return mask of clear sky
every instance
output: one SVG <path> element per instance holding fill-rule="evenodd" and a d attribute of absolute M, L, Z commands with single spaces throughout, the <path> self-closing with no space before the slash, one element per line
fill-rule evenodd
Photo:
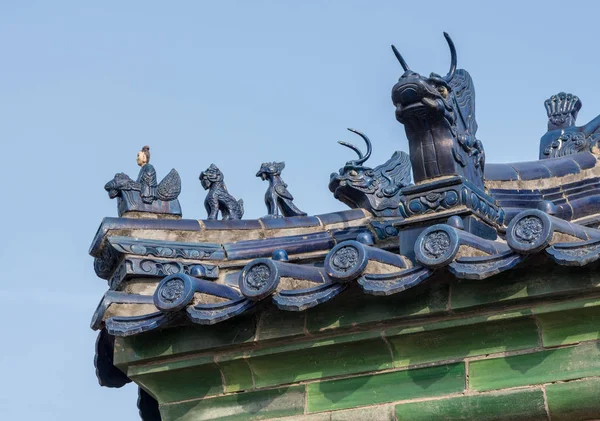
<path fill-rule="evenodd" d="M 88 328 L 91 315 L 108 285 L 95 276 L 88 247 L 103 217 L 116 215 L 116 201 L 110 201 L 102 186 L 118 171 L 137 176 L 136 153 L 144 145 L 151 145 L 152 161 L 161 178 L 174 166 L 182 177 L 183 190 L 180 198 L 185 218 L 201 219 L 206 216 L 198 174 L 213 162 L 223 170 L 230 193 L 244 199 L 247 218 L 264 216 L 263 195 L 267 184 L 254 176 L 263 161 L 286 160 L 284 177 L 300 208 L 311 214 L 346 209 L 327 191 L 329 176 L 354 155 L 336 143 L 339 139 L 359 144 L 361 140 L 344 129 L 351 126 L 368 134 L 375 145 L 370 165 L 385 162 L 396 149 L 408 150 L 403 127 L 395 121 L 389 91 L 402 72 L 388 45 L 395 42 L 414 71 L 447 73 L 450 53 L 441 32 L 449 31 L 458 49 L 458 65 L 472 73 L 477 93 L 478 136 L 486 148 L 487 162 L 537 160 L 539 137 L 547 130 L 543 100 L 562 90 L 578 94 L 584 103 L 578 122 L 583 124 L 600 112 L 599 80 L 600 66 L 597 2 L 522 1 L 466 2 L 417 1 L 169 2 L 133 1 L 85 2 L 6 0 L 0 2 L 0 170 L 2 185 L 0 265 L 0 420 L 136 420 L 136 387 L 113 390 L 99 387 L 93 372 L 94 333 Z"/>

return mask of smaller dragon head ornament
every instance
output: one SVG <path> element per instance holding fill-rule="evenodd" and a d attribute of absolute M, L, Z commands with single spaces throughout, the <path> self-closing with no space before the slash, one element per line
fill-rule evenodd
<path fill-rule="evenodd" d="M 398 211 L 398 198 L 401 188 L 410 184 L 410 159 L 406 153 L 398 151 L 385 163 L 374 168 L 367 167 L 363 165 L 372 154 L 372 144 L 366 135 L 356 130 L 348 128 L 348 130 L 362 137 L 366 144 L 368 150 L 364 154 L 356 145 L 341 141 L 338 143 L 351 149 L 357 153 L 358 159 L 349 161 L 336 173 L 331 174 L 329 188 L 336 198 L 352 208 L 364 208 L 379 216 L 396 216 Z"/>

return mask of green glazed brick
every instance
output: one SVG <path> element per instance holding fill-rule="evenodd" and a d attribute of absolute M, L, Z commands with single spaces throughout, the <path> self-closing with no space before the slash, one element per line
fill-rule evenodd
<path fill-rule="evenodd" d="M 507 392 L 456 397 L 444 399 L 401 404 L 396 406 L 397 421 L 432 421 L 436 420 L 455 421 L 548 421 L 544 403 L 543 391 L 540 389 Z"/>
<path fill-rule="evenodd" d="M 408 399 L 422 398 L 462 392 L 465 386 L 465 368 L 463 363 L 417 369 L 375 374 L 308 384 L 308 412 L 316 412 L 349 408 Z"/>
<path fill-rule="evenodd" d="M 249 366 L 245 359 L 241 358 L 224 361 L 219 361 L 218 365 L 223 375 L 225 386 L 225 392 L 227 393 L 253 389 L 253 383 L 252 374 Z"/>
<path fill-rule="evenodd" d="M 251 354 L 247 361 L 253 371 L 256 387 L 262 387 L 296 382 L 300 381 L 386 369 L 392 367 L 391 357 L 388 346 L 380 336 L 375 339 L 352 342 L 335 343 L 335 340 L 326 342 L 332 344 L 325 346 L 317 346 L 296 351 L 273 354 L 255 357 Z"/>
<path fill-rule="evenodd" d="M 562 380 L 569 380 L 600 375 L 600 350 L 597 343 L 587 343 L 582 345 L 507 357 L 476 361 L 469 363 L 469 388 L 480 391 L 490 390 L 544 383 Z"/>
<path fill-rule="evenodd" d="M 542 267 L 538 267 L 509 271 L 490 278 L 483 282 L 479 280 L 463 280 L 454 284 L 452 288 L 452 309 L 457 310 L 497 303 L 504 305 L 509 302 L 516 302 L 560 294 L 571 293 L 583 293 L 600 286 L 600 275 L 589 268 L 562 267 L 557 265 L 552 265 L 552 270 L 548 270 Z"/>
<path fill-rule="evenodd" d="M 585 380 L 554 384 L 546 386 L 546 393 L 550 414 L 553 421 L 600 420 L 600 379 Z"/>
<path fill-rule="evenodd" d="M 298 312 L 282 311 L 273 305 L 261 311 L 258 324 L 257 335 L 258 341 L 287 337 L 291 337 L 300 335 L 304 335 L 306 312 Z"/>
<path fill-rule="evenodd" d="M 340 296 L 320 306 L 307 310 L 307 328 L 309 332 L 313 332 L 359 325 L 366 323 L 379 322 L 402 318 L 421 317 L 444 313 L 447 309 L 449 296 L 449 288 L 447 284 L 438 283 L 427 289 L 415 291 L 406 291 L 402 294 L 397 294 L 389 296 L 374 296 L 366 294 L 356 286 L 351 290 Z"/>
<path fill-rule="evenodd" d="M 146 374 L 130 375 L 131 379 L 144 388 L 154 396 L 160 404 L 164 403 L 189 399 L 195 399 L 217 394 L 223 393 L 223 387 L 221 373 L 214 362 L 203 365 L 190 366 L 183 368 L 177 368 L 178 362 L 161 364 L 159 369 L 151 370 Z"/>
<path fill-rule="evenodd" d="M 600 308 L 599 306 L 574 310 L 540 314 L 537 318 L 541 326 L 543 343 L 546 347 L 577 343 L 584 341 L 596 340 L 600 339 Z"/>
<path fill-rule="evenodd" d="M 372 407 L 348 410 L 336 411 L 306 415 L 282 418 L 272 421 L 395 421 L 394 410 L 393 405 L 380 405 Z"/>
<path fill-rule="evenodd" d="M 207 399 L 183 402 L 174 404 L 160 405 L 160 412 L 163 421 L 206 421 L 210 420 L 229 421 L 249 421 L 271 419 L 303 414 L 305 395 L 305 389 L 303 385 L 294 387 L 284 388 L 234 394 Z"/>
<path fill-rule="evenodd" d="M 173 329 L 167 329 L 115 339 L 115 345 L 114 364 L 123 369 L 129 364 L 159 357 L 170 356 L 197 351 L 207 351 L 214 348 L 228 347 L 254 341 L 256 327 L 256 321 L 254 316 L 243 316 L 210 326 L 191 325 L 178 327 Z"/>
<path fill-rule="evenodd" d="M 395 367 L 403 367 L 412 365 L 500 352 L 539 347 L 539 338 L 536 324 L 532 317 L 486 323 L 480 323 L 468 326 L 461 326 L 445 329 L 392 337 L 387 337 L 393 352 Z"/>

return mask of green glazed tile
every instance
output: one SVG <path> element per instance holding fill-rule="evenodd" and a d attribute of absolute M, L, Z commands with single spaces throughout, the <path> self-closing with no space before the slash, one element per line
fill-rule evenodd
<path fill-rule="evenodd" d="M 590 291 L 588 290 L 600 287 L 600 276 L 594 271 L 589 268 L 569 268 L 553 265 L 551 271 L 541 267 L 529 268 L 521 270 L 509 271 L 488 279 L 484 282 L 477 280 L 463 280 L 453 285 L 452 290 L 452 309 L 456 310 L 496 303 L 504 303 L 514 301 L 523 301 L 529 299 L 559 294 Z"/>
<path fill-rule="evenodd" d="M 597 343 L 587 343 L 578 346 L 542 351 L 535 353 L 476 361 L 469 363 L 469 388 L 481 391 L 544 383 L 562 380 L 567 380 L 600 375 L 600 350 Z"/>
<path fill-rule="evenodd" d="M 462 326 L 468 326 L 486 322 L 491 322 L 519 318 L 532 315 L 531 309 L 520 309 L 518 310 L 503 311 L 493 314 L 480 315 L 465 317 L 459 317 L 455 316 L 444 320 L 432 322 L 427 322 L 419 324 L 412 324 L 403 326 L 385 329 L 385 336 L 390 337 L 415 333 L 445 329 Z"/>
<path fill-rule="evenodd" d="M 548 347 L 600 339 L 600 307 L 591 307 L 574 310 L 540 314 L 537 317 L 541 327 L 544 346 Z"/>
<path fill-rule="evenodd" d="M 393 405 L 379 405 L 379 406 L 355 409 L 329 412 L 298 416 L 282 418 L 272 421 L 395 421 L 394 410 Z"/>
<path fill-rule="evenodd" d="M 587 297 L 583 298 L 568 300 L 563 300 L 552 302 L 548 304 L 543 304 L 533 307 L 534 314 L 541 314 L 569 310 L 579 309 L 591 307 L 595 307 L 600 306 L 600 300 L 596 297 L 591 298 Z"/>
<path fill-rule="evenodd" d="M 218 365 L 223 375 L 225 383 L 225 392 L 227 393 L 253 389 L 253 383 L 252 374 L 246 360 L 241 358 L 224 361 L 219 361 Z"/>
<path fill-rule="evenodd" d="M 306 312 L 297 312 L 283 311 L 277 308 L 273 305 L 261 312 L 258 324 L 258 340 L 264 340 L 295 336 L 304 335 Z"/>
<path fill-rule="evenodd" d="M 302 414 L 304 409 L 305 391 L 304 385 L 292 387 L 234 394 L 214 398 L 184 402 L 173 404 L 161 405 L 160 410 L 163 421 L 205 421 L 209 420 L 230 421 L 247 421 L 271 419 Z"/>
<path fill-rule="evenodd" d="M 454 421 L 517 421 L 521 420 L 534 421 L 548 421 L 544 403 L 543 393 L 541 389 L 528 390 L 455 397 L 446 399 L 400 404 L 396 406 L 397 421 L 431 421 L 435 420 Z"/>
<path fill-rule="evenodd" d="M 375 339 L 352 342 L 337 343 L 330 341 L 332 345 L 303 349 L 296 351 L 267 355 L 256 357 L 252 355 L 248 358 L 248 363 L 253 371 L 256 387 L 263 387 L 313 379 L 385 369 L 392 367 L 391 357 L 388 346 L 380 336 Z"/>
<path fill-rule="evenodd" d="M 449 292 L 448 285 L 438 283 L 425 290 L 411 291 L 406 291 L 402 294 L 397 294 L 385 297 L 365 294 L 357 287 L 346 292 L 343 296 L 311 309 L 307 310 L 307 328 L 311 333 L 325 330 L 358 325 L 365 323 L 380 322 L 399 318 L 420 317 L 441 313 L 445 311 L 448 303 Z"/>
<path fill-rule="evenodd" d="M 216 348 L 251 342 L 253 342 L 256 328 L 255 317 L 251 316 L 242 316 L 210 326 L 191 325 L 145 333 L 121 338 L 117 337 L 115 341 L 115 349 L 114 360 L 115 364 L 123 369 L 129 364 L 159 357 L 176 355 L 196 351 L 205 351 Z"/>
<path fill-rule="evenodd" d="M 151 364 L 141 365 L 137 364 L 128 366 L 127 375 L 130 377 L 146 375 L 162 372 L 177 370 L 190 367 L 212 365 L 214 362 L 214 357 L 210 356 L 201 356 L 199 357 L 194 357 L 181 360 L 161 362 L 155 362 Z"/>
<path fill-rule="evenodd" d="M 178 369 L 169 369 L 167 364 L 163 364 L 164 371 L 162 370 L 142 375 L 130 376 L 132 380 L 143 387 L 153 395 L 159 403 L 163 403 L 190 399 L 194 399 L 217 394 L 222 393 L 223 389 L 221 373 L 216 364 L 214 362 L 207 364 L 194 366 Z"/>
<path fill-rule="evenodd" d="M 312 339 L 302 338 L 302 340 L 288 341 L 282 345 L 272 346 L 264 346 L 255 348 L 244 352 L 244 356 L 256 357 L 290 352 L 312 348 L 329 346 L 339 344 L 381 338 L 381 332 L 378 330 L 370 330 L 372 331 L 353 332 L 326 338 Z M 218 359 L 227 359 L 230 354 L 223 354 Z"/>
<path fill-rule="evenodd" d="M 585 380 L 554 384 L 546 386 L 546 392 L 550 414 L 553 421 L 562 421 L 595 420 L 600 419 L 600 379 Z"/>
<path fill-rule="evenodd" d="M 393 352 L 395 367 L 402 367 L 430 362 L 515 350 L 538 347 L 539 338 L 536 323 L 531 317 L 520 319 L 478 324 L 467 326 L 461 326 L 445 329 L 392 337 L 387 337 Z"/>
<path fill-rule="evenodd" d="M 308 412 L 315 412 L 349 408 L 407 399 L 422 398 L 462 392 L 465 386 L 465 368 L 463 363 L 440 366 L 370 375 L 308 384 Z"/>

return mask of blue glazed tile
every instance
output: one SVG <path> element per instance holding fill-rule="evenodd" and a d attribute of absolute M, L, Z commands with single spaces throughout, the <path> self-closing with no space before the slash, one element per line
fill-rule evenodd
<path fill-rule="evenodd" d="M 560 192 L 553 193 L 547 194 L 543 194 L 541 198 L 543 200 L 547 200 L 555 202 L 562 200 L 564 200 L 564 195 L 562 191 Z"/>
<path fill-rule="evenodd" d="M 313 216 L 295 216 L 297 217 L 274 218 L 265 218 L 260 220 L 265 229 L 274 229 L 291 228 L 306 227 L 319 226 L 320 224 L 319 219 Z"/>
<path fill-rule="evenodd" d="M 559 193 L 562 192 L 562 186 L 556 186 L 558 187 L 554 187 L 545 189 L 537 190 L 539 192 L 544 195 L 549 194 Z"/>
<path fill-rule="evenodd" d="M 596 165 L 597 159 L 594 155 L 589 152 L 583 152 L 571 155 L 570 154 L 571 159 L 579 165 L 582 170 L 592 168 Z"/>
<path fill-rule="evenodd" d="M 507 181 L 518 180 L 518 175 L 514 168 L 513 168 L 508 164 L 486 164 L 485 169 L 485 179 L 493 181 Z"/>
<path fill-rule="evenodd" d="M 502 207 L 505 212 L 505 223 L 507 226 L 509 222 L 518 214 L 524 210 L 521 208 Z"/>
<path fill-rule="evenodd" d="M 573 210 L 569 204 L 567 203 L 562 203 L 562 204 L 556 206 L 556 217 L 569 221 L 569 220 L 573 219 Z"/>
<path fill-rule="evenodd" d="M 549 169 L 540 162 L 536 161 L 537 162 L 525 162 L 510 164 L 517 172 L 521 180 L 532 180 L 544 178 L 547 178 L 551 176 Z"/>
<path fill-rule="evenodd" d="M 539 198 L 535 200 L 498 200 L 498 203 L 503 207 L 527 208 L 534 208 L 538 205 L 536 204 L 542 199 L 540 198 Z"/>
<path fill-rule="evenodd" d="M 552 176 L 559 177 L 564 176 L 570 174 L 578 174 L 581 170 L 578 164 L 568 156 L 566 157 L 548 159 L 544 160 L 544 165 L 549 169 Z"/>
<path fill-rule="evenodd" d="M 503 199 L 509 199 L 532 200 L 538 200 L 543 195 L 538 191 L 534 192 L 526 191 L 513 191 L 515 192 L 497 194 L 495 191 L 493 197 L 498 200 Z"/>
<path fill-rule="evenodd" d="M 335 242 L 329 233 L 316 233 L 314 234 L 278 237 L 261 240 L 254 240 L 242 241 L 235 243 L 228 243 L 223 245 L 229 260 L 236 260 L 263 257 L 271 257 L 274 250 L 283 249 L 289 254 L 295 254 L 323 250 L 328 250 L 334 246 Z"/>
<path fill-rule="evenodd" d="M 353 220 L 360 219 L 366 217 L 363 211 L 359 209 L 353 209 L 351 210 L 342 211 L 318 215 L 315 216 L 321 221 L 321 223 L 325 225 L 351 221 Z"/>
<path fill-rule="evenodd" d="M 596 213 L 600 212 L 600 195 L 596 195 L 592 196 L 589 196 L 578 199 L 569 200 L 571 205 L 573 209 L 573 213 L 572 218 L 576 219 Z"/>
<path fill-rule="evenodd" d="M 258 220 L 202 220 L 201 222 L 203 223 L 206 230 L 241 230 L 262 229 L 262 226 Z"/>
<path fill-rule="evenodd" d="M 568 198 L 569 200 L 573 198 L 573 199 L 580 198 L 586 196 L 596 195 L 600 193 L 600 189 L 596 186 L 591 185 L 582 185 L 578 186 L 573 186 L 563 191 L 564 196 Z"/>
<path fill-rule="evenodd" d="M 359 234 L 365 233 L 372 234 L 367 228 L 363 227 L 355 227 L 351 228 L 331 231 L 331 234 L 337 243 L 349 240 L 355 240 Z"/>

